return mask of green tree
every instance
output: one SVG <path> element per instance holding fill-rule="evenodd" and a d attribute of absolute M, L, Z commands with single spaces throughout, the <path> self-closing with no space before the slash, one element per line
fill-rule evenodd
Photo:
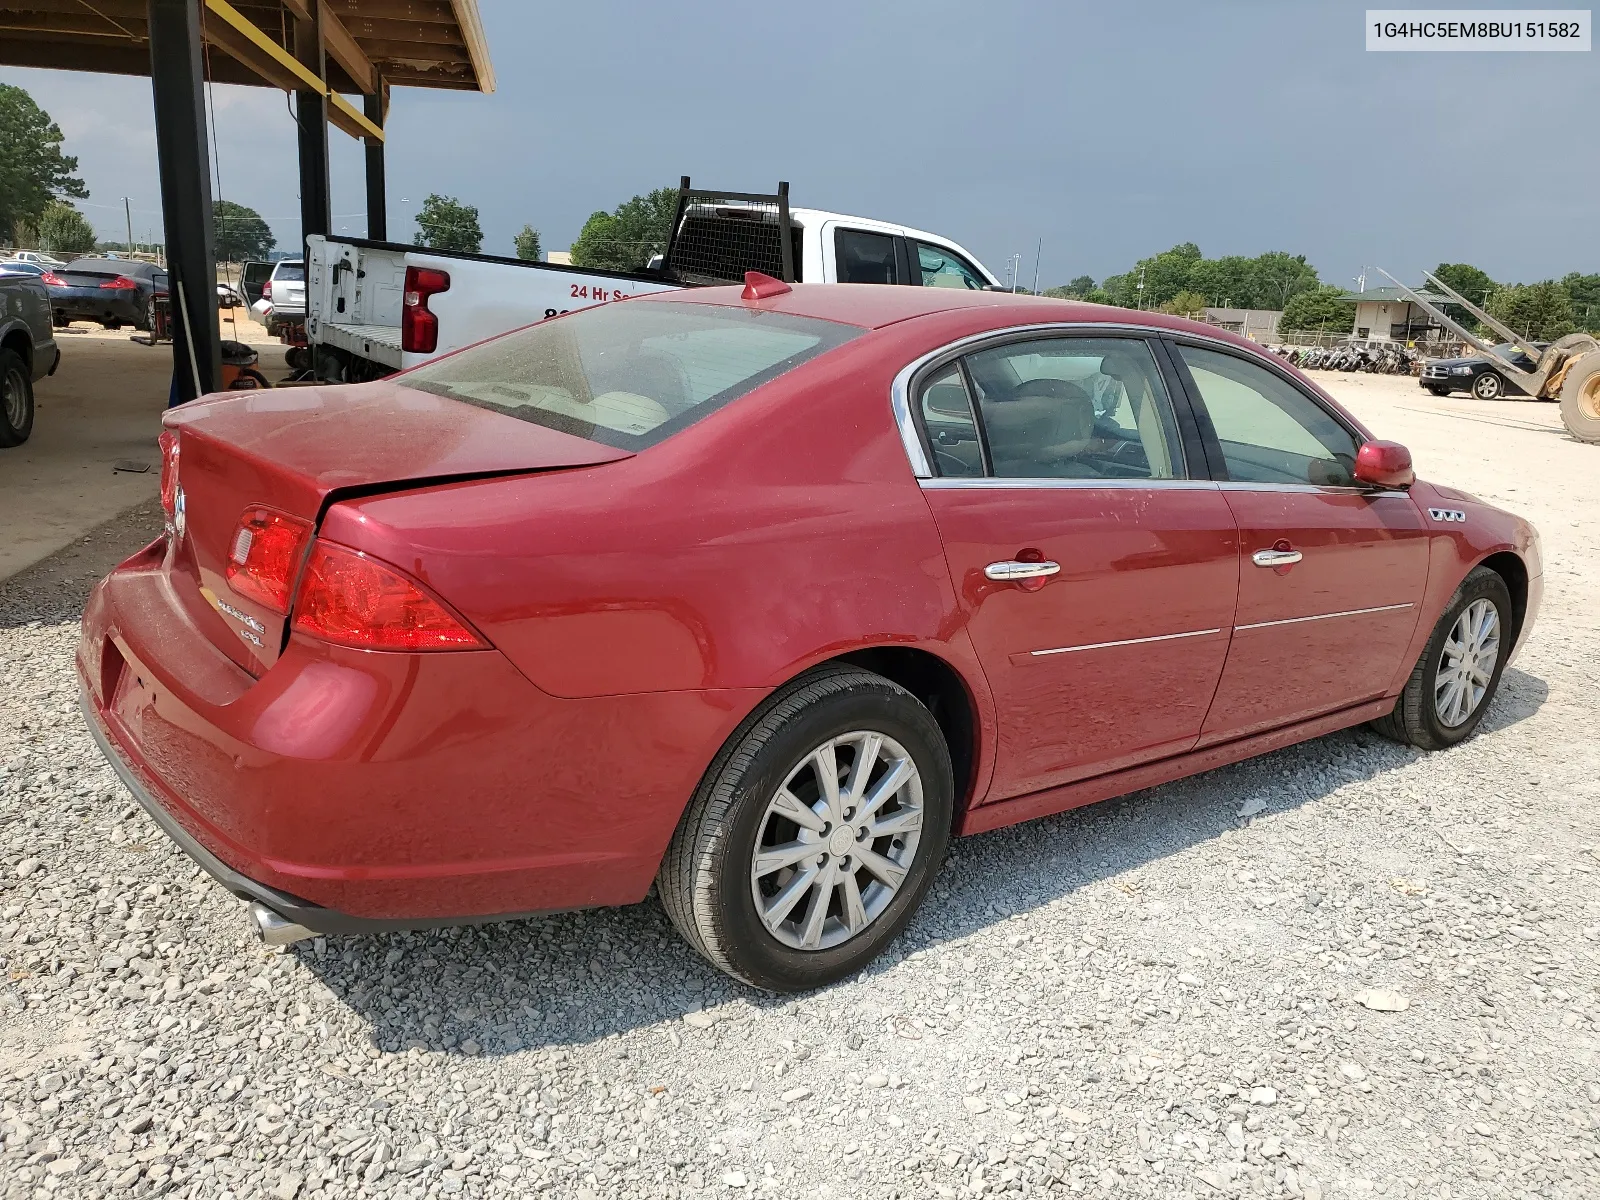
<path fill-rule="evenodd" d="M 1573 272 L 1563 277 L 1560 284 L 1568 290 L 1576 323 L 1581 328 L 1590 333 L 1600 331 L 1600 274 L 1584 274 Z"/>
<path fill-rule="evenodd" d="M 1208 306 L 1208 298 L 1203 294 L 1185 289 L 1158 307 L 1160 312 L 1194 318 L 1201 317 Z"/>
<path fill-rule="evenodd" d="M 1212 305 L 1222 307 L 1257 307 L 1250 279 L 1252 260 L 1236 255 L 1213 259 L 1203 259 L 1193 264 L 1189 273 L 1188 288 L 1206 296 Z"/>
<path fill-rule="evenodd" d="M 61 154 L 63 135 L 59 127 L 40 109 L 26 90 L 10 84 L 0 84 L 0 238 L 11 238 L 19 221 L 34 225 L 41 220 L 53 197 L 85 198 L 89 193 L 83 181 L 75 177 L 77 158 Z"/>
<path fill-rule="evenodd" d="M 39 219 L 37 227 L 38 248 L 56 255 L 69 258 L 89 254 L 96 249 L 97 235 L 91 224 L 77 209 L 67 202 L 57 200 L 50 203 Z"/>
<path fill-rule="evenodd" d="M 269 226 L 256 210 L 232 201 L 218 200 L 213 202 L 213 212 L 215 251 L 219 261 L 237 262 L 265 259 L 277 242 Z"/>
<path fill-rule="evenodd" d="M 1533 284 L 1504 286 L 1492 295 L 1486 311 L 1520 335 L 1531 340 L 1555 340 L 1575 330 L 1570 294 L 1561 283 L 1548 280 Z"/>
<path fill-rule="evenodd" d="M 620 205 L 611 213 L 595 212 L 586 222 L 571 250 L 573 265 L 614 270 L 640 270 L 652 256 L 665 251 L 680 194 L 676 188 L 660 188 L 643 195 L 637 195 Z"/>
<path fill-rule="evenodd" d="M 1347 333 L 1353 328 L 1354 305 L 1342 299 L 1343 289 L 1331 286 L 1321 286 L 1312 290 L 1303 291 L 1290 298 L 1284 307 L 1279 329 L 1284 332 L 1301 331 Z"/>
<path fill-rule="evenodd" d="M 539 232 L 529 224 L 525 224 L 521 232 L 517 234 L 514 240 L 516 258 L 529 261 L 539 261 L 542 256 L 542 252 Z"/>
<path fill-rule="evenodd" d="M 477 207 L 465 205 L 454 198 L 429 193 L 416 219 L 419 229 L 412 240 L 415 246 L 471 253 L 479 253 L 483 238 Z"/>
<path fill-rule="evenodd" d="M 1485 307 L 1488 298 L 1499 286 L 1487 273 L 1469 263 L 1440 263 L 1432 273 L 1446 285 L 1479 307 Z M 1458 303 L 1447 302 L 1442 306 L 1446 314 L 1462 324 L 1470 331 L 1477 332 L 1481 330 L 1480 322 Z"/>
<path fill-rule="evenodd" d="M 1044 290 L 1042 294 L 1049 297 L 1068 299 L 1083 299 L 1090 295 L 1095 289 L 1095 281 L 1091 276 L 1083 275 L 1073 279 L 1069 283 Z"/>
<path fill-rule="evenodd" d="M 1283 310 L 1293 296 L 1320 286 L 1317 272 L 1308 264 L 1304 255 L 1292 255 L 1282 251 L 1272 251 L 1258 256 L 1251 265 L 1250 274 L 1254 303 L 1246 307 Z"/>

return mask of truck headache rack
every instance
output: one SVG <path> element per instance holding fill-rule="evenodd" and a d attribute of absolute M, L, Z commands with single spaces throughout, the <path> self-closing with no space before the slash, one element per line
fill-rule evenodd
<path fill-rule="evenodd" d="M 664 258 L 665 277 L 687 284 L 713 284 L 743 281 L 746 271 L 755 270 L 787 282 L 795 282 L 800 250 L 790 218 L 787 182 L 780 182 L 775 195 L 694 189 L 688 176 L 682 176 L 677 207 Z"/>

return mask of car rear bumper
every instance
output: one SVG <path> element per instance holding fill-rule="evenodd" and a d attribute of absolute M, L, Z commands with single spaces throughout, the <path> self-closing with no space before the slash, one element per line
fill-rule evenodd
<path fill-rule="evenodd" d="M 169 566 L 164 538 L 121 566 L 95 588 L 86 607 L 77 662 L 88 724 L 119 775 L 172 839 L 228 889 L 318 933 L 421 927 L 637 901 L 645 896 L 681 811 L 716 749 L 744 714 L 743 693 L 675 693 L 560 700 L 538 691 L 497 651 L 398 654 L 345 650 L 293 636 L 282 657 L 257 680 L 217 649 L 173 593 L 184 581 Z"/>
<path fill-rule="evenodd" d="M 143 316 L 143 301 L 136 290 L 115 290 L 95 288 L 51 288 L 50 293 L 50 306 L 53 314 L 79 319 L 98 320 L 113 317 L 132 324 Z"/>

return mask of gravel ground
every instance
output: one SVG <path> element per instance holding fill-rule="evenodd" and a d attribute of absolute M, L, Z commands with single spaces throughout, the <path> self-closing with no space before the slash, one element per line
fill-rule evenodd
<path fill-rule="evenodd" d="M 247 936 L 243 909 L 169 845 L 100 762 L 76 711 L 70 660 L 84 587 L 151 519 L 140 513 L 0 589 L 0 1188 L 4 1197 L 663 1196 L 945 1197 L 979 1195 L 1575 1197 L 1600 1195 L 1600 970 L 1600 765 L 1589 695 L 1600 648 L 1600 452 L 1558 435 L 1552 406 L 1434 401 L 1405 380 L 1333 377 L 1329 382 L 1378 430 L 1411 443 L 1423 473 L 1519 508 L 1543 527 L 1548 589 L 1538 637 L 1507 679 L 1480 737 L 1427 757 L 1356 730 L 1111 803 L 958 843 L 926 908 L 891 955 L 858 978 L 802 999 L 778 1000 L 731 984 L 686 951 L 654 904 L 470 930 L 260 947 Z"/>

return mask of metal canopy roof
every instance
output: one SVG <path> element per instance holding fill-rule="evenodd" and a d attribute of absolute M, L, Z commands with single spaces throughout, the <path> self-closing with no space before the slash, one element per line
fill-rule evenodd
<path fill-rule="evenodd" d="M 327 53 L 327 84 L 333 92 L 372 94 L 385 85 L 493 92 L 495 81 L 476 0 L 196 0 L 201 9 L 206 47 L 206 77 L 218 82 L 296 89 L 307 85 L 284 60 L 293 58 L 295 20 L 309 21 L 320 6 L 322 34 Z M 148 0 L 0 0 L 0 64 L 149 76 L 151 62 L 148 35 Z M 369 131 L 330 112 L 330 119 L 358 137 Z"/>

